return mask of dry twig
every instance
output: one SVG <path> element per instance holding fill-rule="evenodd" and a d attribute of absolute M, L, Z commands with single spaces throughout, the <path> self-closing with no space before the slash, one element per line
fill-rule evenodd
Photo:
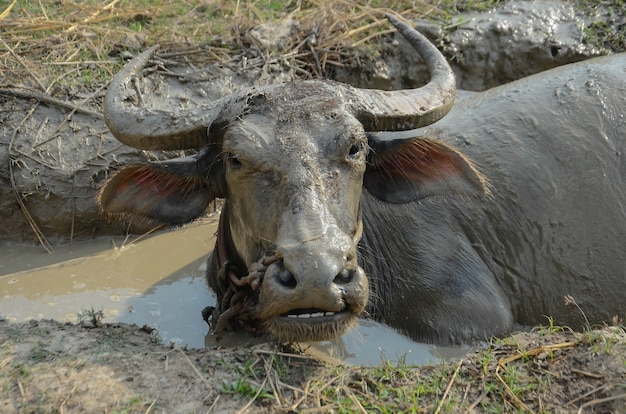
<path fill-rule="evenodd" d="M 42 103 L 66 109 L 79 113 L 95 117 L 99 119 L 103 119 L 103 115 L 99 112 L 90 110 L 74 105 L 70 103 L 61 101 L 46 94 L 26 89 L 8 88 L 0 87 L 0 94 L 14 96 L 25 99 L 34 99 Z"/>
<path fill-rule="evenodd" d="M 34 145 L 33 148 L 37 148 L 53 140 L 58 137 L 56 134 L 62 127 L 73 115 L 76 112 L 86 103 L 102 92 L 108 85 L 108 82 L 99 88 L 81 101 L 78 106 L 74 106 L 70 112 L 51 134 L 50 138 Z M 92 112 L 92 111 L 85 110 L 81 112 L 85 114 L 85 111 Z M 100 113 L 99 118 L 103 117 Z"/>
<path fill-rule="evenodd" d="M 37 84 L 42 91 L 46 92 L 48 90 L 39 79 L 30 69 L 13 49 L 6 43 L 2 37 L 0 37 L 0 42 L 11 54 L 33 79 Z"/>
<path fill-rule="evenodd" d="M 20 206 L 21 210 L 40 243 L 49 254 L 54 250 L 45 236 L 28 210 L 22 195 L 17 186 L 15 179 L 15 174 L 13 169 L 13 165 L 15 161 L 12 156 L 11 157 L 15 139 L 20 128 L 32 114 L 35 110 L 37 106 L 35 104 L 25 116 L 17 127 L 14 129 L 8 149 L 9 156 L 8 159 L 8 166 L 10 181 L 16 200 Z"/>
<path fill-rule="evenodd" d="M 626 393 L 621 394 L 613 396 L 599 399 L 595 399 L 591 401 L 587 402 L 583 404 L 579 407 L 578 414 L 582 414 L 584 408 L 590 407 L 594 405 L 600 404 L 621 399 L 626 399 Z"/>
<path fill-rule="evenodd" d="M 436 409 L 433 414 L 438 414 L 441 410 L 451 388 L 455 380 L 462 365 L 463 361 L 462 359 L 461 359 L 458 364 L 446 388 Z"/>

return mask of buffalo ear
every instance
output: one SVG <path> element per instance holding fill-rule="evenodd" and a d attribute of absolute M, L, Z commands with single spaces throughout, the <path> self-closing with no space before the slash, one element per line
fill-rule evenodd
<path fill-rule="evenodd" d="M 97 197 L 100 208 L 104 213 L 126 215 L 132 216 L 137 215 L 156 220 L 163 223 L 176 225 L 191 221 L 201 215 L 205 210 L 210 202 L 218 195 L 211 187 L 198 163 L 197 159 L 193 157 L 185 157 L 165 162 L 148 165 L 133 166 L 122 169 L 109 179 L 99 192 Z"/>
<path fill-rule="evenodd" d="M 436 140 L 412 136 L 406 132 L 398 133 L 369 133 L 369 143 L 371 150 L 368 156 L 368 163 L 364 178 L 364 186 L 371 194 L 385 202 L 394 203 L 407 203 L 434 196 L 450 194 L 484 195 L 489 193 L 486 179 L 475 167 L 471 161 L 455 148 Z"/>

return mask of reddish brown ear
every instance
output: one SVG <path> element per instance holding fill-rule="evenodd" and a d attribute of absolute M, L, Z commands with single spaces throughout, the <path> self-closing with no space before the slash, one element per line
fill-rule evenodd
<path fill-rule="evenodd" d="M 196 172 L 195 166 L 190 165 L 188 170 L 180 163 L 174 167 L 166 163 L 160 164 L 128 167 L 115 174 L 98 193 L 98 202 L 102 211 L 109 214 L 138 215 L 150 218 L 168 224 L 181 224 L 191 221 L 203 213 L 210 202 L 215 198 L 215 194 L 211 191 L 202 175 Z"/>
<path fill-rule="evenodd" d="M 367 169 L 364 178 L 364 186 L 371 194 L 384 201 L 391 203 L 406 203 L 437 195 L 452 194 L 488 194 L 486 179 L 460 151 L 439 141 L 421 138 L 399 139 L 394 140 L 386 139 L 378 139 L 370 135 L 370 145 L 372 149 L 369 156 Z"/>

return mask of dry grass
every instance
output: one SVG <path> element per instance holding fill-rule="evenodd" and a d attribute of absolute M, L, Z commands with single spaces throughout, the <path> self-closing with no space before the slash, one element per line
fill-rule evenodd
<path fill-rule="evenodd" d="M 14 84 L 24 84 L 43 93 L 54 94 L 56 89 L 80 88 L 79 84 L 92 89 L 109 79 L 124 64 L 121 58 L 158 42 L 162 47 L 162 56 L 198 65 L 220 62 L 226 64 L 237 65 L 245 55 L 280 56 L 302 69 L 301 74 L 307 76 L 329 76 L 329 66 L 353 64 L 360 54 L 375 45 L 379 37 L 393 31 L 383 16 L 388 12 L 399 14 L 408 19 L 428 16 L 444 19 L 448 15 L 439 8 L 441 2 L 401 1 L 375 1 L 331 0 L 281 2 L 268 0 L 242 1 L 113 0 L 107 3 L 92 0 L 48 2 L 12 2 L 0 13 L 2 37 L 0 56 L 0 74 L 5 80 L 4 87 Z M 292 18 L 299 21 L 299 30 L 282 49 L 277 51 L 257 50 L 246 35 L 251 28 L 265 22 Z"/>

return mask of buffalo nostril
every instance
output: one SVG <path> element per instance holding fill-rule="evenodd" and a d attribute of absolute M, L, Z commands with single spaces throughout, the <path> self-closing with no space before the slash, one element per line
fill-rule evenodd
<path fill-rule="evenodd" d="M 285 269 L 282 269 L 281 271 L 277 273 L 276 278 L 277 281 L 283 286 L 292 289 L 296 287 L 297 283 L 296 279 L 295 278 L 292 273 Z"/>
<path fill-rule="evenodd" d="M 334 279 L 334 283 L 339 284 L 347 284 L 351 282 L 355 274 L 355 270 L 353 269 L 348 269 L 344 268 Z"/>

